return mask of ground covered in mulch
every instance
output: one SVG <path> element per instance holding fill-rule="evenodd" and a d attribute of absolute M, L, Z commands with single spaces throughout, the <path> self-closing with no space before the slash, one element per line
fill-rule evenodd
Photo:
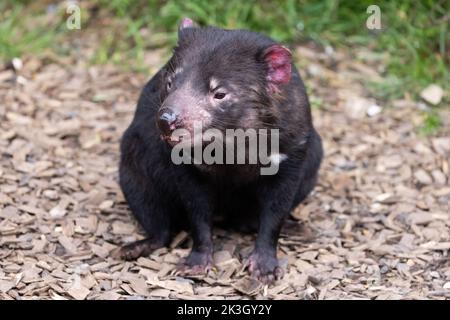
<path fill-rule="evenodd" d="M 111 254 L 118 246 L 144 237 L 129 211 L 117 184 L 118 144 L 121 135 L 131 119 L 139 92 L 146 80 L 142 74 L 135 74 L 110 66 L 90 66 L 82 59 L 26 58 L 0 70 L 0 299 L 89 299 L 200 298 L 231 299 L 254 298 L 281 299 L 319 299 L 348 298 L 393 299 L 399 298 L 428 299 L 450 298 L 450 203 L 449 168 L 450 160 L 449 111 L 442 111 L 443 128 L 437 136 L 427 137 L 419 135 L 416 127 L 421 120 L 424 104 L 414 102 L 407 97 L 382 104 L 371 98 L 362 84 L 364 79 L 378 79 L 382 66 L 367 52 L 343 53 L 300 47 L 294 51 L 310 92 L 316 126 L 324 140 L 326 154 L 317 188 L 307 201 L 292 213 L 293 218 L 283 231 L 278 255 L 287 273 L 283 279 L 268 287 L 248 277 L 241 263 L 251 249 L 255 237 L 215 230 L 215 267 L 206 277 L 184 278 L 175 275 L 176 263 L 189 252 L 190 239 L 185 233 L 179 234 L 170 247 L 158 250 L 148 257 L 130 263 L 114 259 Z"/>

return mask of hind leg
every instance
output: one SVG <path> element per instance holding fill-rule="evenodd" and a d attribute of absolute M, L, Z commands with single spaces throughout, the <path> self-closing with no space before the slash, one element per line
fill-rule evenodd
<path fill-rule="evenodd" d="M 121 187 L 126 199 L 133 214 L 144 229 L 148 238 L 125 245 L 119 251 L 117 255 L 121 258 L 127 260 L 134 260 L 141 256 L 147 256 L 156 249 L 165 246 L 170 242 L 171 230 L 171 217 L 174 213 L 174 206 L 161 191 L 151 185 L 140 184 L 143 178 L 134 177 L 122 167 L 120 181 Z"/>
<path fill-rule="evenodd" d="M 323 156 L 323 150 L 321 138 L 314 129 L 311 135 L 311 139 L 309 145 L 309 149 L 303 165 L 303 179 L 298 188 L 292 205 L 291 210 L 295 209 L 309 194 L 314 188 L 316 184 L 318 177 L 318 173 Z"/>
<path fill-rule="evenodd" d="M 311 192 L 314 188 L 316 184 L 317 180 L 317 174 L 312 177 L 302 182 L 299 187 L 296 195 L 292 204 L 291 211 L 295 209 Z"/>
<path fill-rule="evenodd" d="M 169 217 L 164 217 L 164 211 L 157 211 L 150 207 L 136 209 L 136 206 L 130 205 L 130 207 L 134 215 L 143 227 L 147 235 L 147 239 L 140 240 L 127 244 L 120 248 L 117 256 L 125 260 L 134 260 L 142 256 L 147 256 L 157 249 L 168 245 L 170 241 L 170 234 L 171 234 Z"/>
<path fill-rule="evenodd" d="M 129 261 L 134 260 L 142 256 L 147 256 L 151 254 L 155 250 L 159 248 L 164 246 L 164 244 L 160 242 L 155 241 L 150 238 L 137 241 L 128 244 L 121 247 L 116 255 L 116 257 Z"/>

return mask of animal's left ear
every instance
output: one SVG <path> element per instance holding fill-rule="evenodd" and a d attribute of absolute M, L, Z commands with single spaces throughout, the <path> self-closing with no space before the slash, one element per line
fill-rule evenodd
<path fill-rule="evenodd" d="M 184 29 L 189 28 L 193 28 L 194 26 L 194 22 L 190 18 L 184 17 L 180 23 L 178 29 L 178 31 L 182 31 Z"/>
<path fill-rule="evenodd" d="M 264 50 L 263 54 L 263 58 L 267 65 L 268 69 L 266 77 L 268 84 L 268 90 L 271 92 L 279 92 L 279 85 L 285 84 L 289 82 L 291 77 L 291 68 L 292 56 L 290 50 L 283 46 L 278 44 L 276 44 L 271 46 Z"/>

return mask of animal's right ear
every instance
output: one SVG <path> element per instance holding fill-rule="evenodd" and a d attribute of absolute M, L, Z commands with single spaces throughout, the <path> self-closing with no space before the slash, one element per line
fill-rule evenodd
<path fill-rule="evenodd" d="M 266 77 L 268 86 L 268 91 L 274 93 L 272 92 L 277 92 L 280 90 L 280 86 L 289 82 L 291 77 L 291 70 L 292 56 L 290 50 L 285 47 L 278 44 L 274 44 L 267 48 L 263 52 L 263 58 L 267 66 L 267 73 Z"/>

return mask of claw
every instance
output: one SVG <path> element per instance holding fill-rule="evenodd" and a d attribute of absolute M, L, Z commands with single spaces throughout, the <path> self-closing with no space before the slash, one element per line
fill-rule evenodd
<path fill-rule="evenodd" d="M 271 284 L 277 280 L 279 280 L 283 277 L 284 273 L 283 269 L 279 266 L 276 258 L 272 257 L 267 257 L 263 255 L 253 252 L 245 262 L 244 264 L 244 268 L 247 268 L 251 276 L 266 284 Z"/>
<path fill-rule="evenodd" d="M 192 251 L 182 264 L 177 267 L 177 273 L 181 275 L 188 276 L 197 276 L 205 274 L 209 272 L 212 268 L 212 254 L 209 252 L 202 252 Z"/>
<path fill-rule="evenodd" d="M 177 271 L 176 274 L 182 276 L 188 276 L 186 277 L 193 276 L 200 276 L 206 274 L 211 270 L 212 266 L 211 264 L 203 265 L 195 265 L 191 266 L 183 263 L 177 267 Z"/>

